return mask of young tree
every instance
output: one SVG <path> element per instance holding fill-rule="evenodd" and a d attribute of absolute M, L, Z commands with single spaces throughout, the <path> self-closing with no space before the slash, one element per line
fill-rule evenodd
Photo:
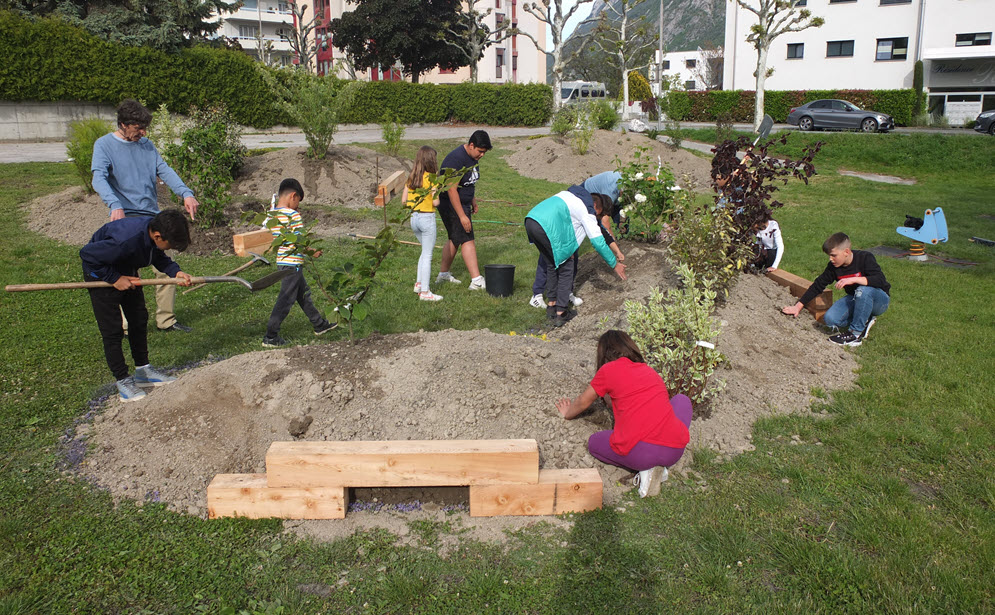
<path fill-rule="evenodd" d="M 526 32 L 519 32 L 530 39 L 539 51 L 552 58 L 553 62 L 552 70 L 553 78 L 554 108 L 559 108 L 562 104 L 562 92 L 561 87 L 565 65 L 563 44 L 565 43 L 563 30 L 567 21 L 571 18 L 582 4 L 593 2 L 593 0 L 579 0 L 563 14 L 563 0 L 541 0 L 540 2 L 522 3 L 523 10 L 548 26 L 552 43 L 548 47 L 544 40 L 541 44 L 533 36 Z"/>
<path fill-rule="evenodd" d="M 751 34 L 745 39 L 757 49 L 757 66 L 754 74 L 756 81 L 754 131 L 758 130 L 764 114 L 764 86 L 766 78 L 773 74 L 773 69 L 767 69 L 767 59 L 770 47 L 774 40 L 782 34 L 790 32 L 798 32 L 811 27 L 819 27 L 825 23 L 821 17 L 812 17 L 809 10 L 797 8 L 800 0 L 730 0 L 735 2 L 742 8 L 756 15 L 757 23 L 750 27 Z"/>
<path fill-rule="evenodd" d="M 648 29 L 645 15 L 632 20 L 631 11 L 646 0 L 619 0 L 614 3 L 607 3 L 604 10 L 597 19 L 597 26 L 592 33 L 593 43 L 611 58 L 620 74 L 623 92 L 623 110 L 627 108 L 629 100 L 629 73 L 634 70 L 638 70 L 649 65 L 648 50 L 655 45 L 655 41 Z"/>
<path fill-rule="evenodd" d="M 297 56 L 300 68 L 310 73 L 316 73 L 316 66 L 313 61 L 317 54 L 317 48 L 318 42 L 313 35 L 314 31 L 323 20 L 324 16 L 321 10 L 316 9 L 309 19 L 305 19 L 309 5 L 291 1 L 290 5 L 294 18 L 294 24 L 289 30 L 288 42 L 293 53 Z M 291 25 L 284 22 L 285 27 Z"/>
<path fill-rule="evenodd" d="M 465 0 L 466 10 L 459 14 L 458 19 L 453 26 L 446 27 L 445 31 L 440 38 L 445 43 L 453 48 L 464 57 L 471 70 L 471 83 L 478 83 L 478 62 L 482 57 L 487 47 L 511 37 L 519 32 L 516 28 L 512 28 L 509 21 L 492 30 L 483 21 L 493 12 L 493 8 L 488 8 L 482 13 L 475 8 L 479 0 Z"/>
<path fill-rule="evenodd" d="M 444 36 L 449 27 L 461 33 L 457 41 L 465 39 L 465 33 L 459 26 L 460 0 L 347 0 L 355 9 L 330 22 L 329 29 L 332 33 L 332 44 L 350 56 L 356 69 L 365 69 L 379 66 L 388 67 L 399 63 L 416 84 L 421 74 L 435 67 L 454 70 L 466 65 L 466 54 L 449 45 L 439 45 L 440 36 Z"/>

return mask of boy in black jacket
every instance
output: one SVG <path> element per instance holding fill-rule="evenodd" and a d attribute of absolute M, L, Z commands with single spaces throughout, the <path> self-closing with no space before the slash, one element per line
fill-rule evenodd
<path fill-rule="evenodd" d="M 847 295 L 834 303 L 824 316 L 826 326 L 839 328 L 848 327 L 848 332 L 833 335 L 828 339 L 834 343 L 847 346 L 860 346 L 878 316 L 885 312 L 890 302 L 890 286 L 872 253 L 859 250 L 851 250 L 850 238 L 845 233 L 836 233 L 827 239 L 822 250 L 829 255 L 830 261 L 823 273 L 819 275 L 795 305 L 782 308 L 782 313 L 797 317 L 803 306 L 816 297 L 831 283 L 835 282 L 835 288 L 844 290 Z"/>
<path fill-rule="evenodd" d="M 164 253 L 167 249 L 185 250 L 190 240 L 188 222 L 178 210 L 165 210 L 152 217 L 123 218 L 104 225 L 92 236 L 91 241 L 80 250 L 85 281 L 108 281 L 114 288 L 88 288 L 93 309 L 102 338 L 106 360 L 115 378 L 121 400 L 128 403 L 146 396 L 140 387 L 165 385 L 176 379 L 160 373 L 149 365 L 147 339 L 148 314 L 142 287 L 134 284 L 139 280 L 138 269 L 152 264 L 157 270 L 179 280 L 178 285 L 190 286 L 190 276 Z M 122 310 L 130 325 L 129 342 L 136 369 L 131 377 L 122 350 L 123 329 L 121 317 Z"/>

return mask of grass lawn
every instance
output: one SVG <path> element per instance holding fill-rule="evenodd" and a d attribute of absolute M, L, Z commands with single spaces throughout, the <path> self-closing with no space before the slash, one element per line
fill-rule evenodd
<path fill-rule="evenodd" d="M 802 141 L 825 140 L 812 184 L 791 183 L 777 195 L 787 205 L 777 213 L 787 245 L 782 267 L 812 279 L 826 264 L 820 243 L 834 231 L 847 231 L 858 248 L 908 245 L 894 230 L 909 215 L 942 205 L 950 227 L 950 241 L 927 251 L 980 264 L 966 269 L 879 258 L 892 289 L 892 304 L 858 354 L 861 364 L 857 389 L 826 397 L 827 418 L 781 417 L 760 421 L 753 432 L 756 450 L 723 463 L 702 451 L 694 459 L 705 485 L 686 479 L 622 512 L 612 508 L 577 516 L 570 532 L 537 526 L 520 531 L 505 545 L 469 543 L 445 558 L 435 552 L 448 524 L 412 523 L 418 544 L 400 548 L 384 530 L 362 532 L 331 545 L 287 538 L 279 521 L 199 520 L 154 504 L 113 506 L 108 495 L 60 473 L 59 439 L 110 381 L 85 291 L 0 294 L 0 613 L 271 613 L 418 612 L 641 613 L 995 613 L 995 307 L 995 251 L 966 241 L 971 235 L 995 239 L 994 140 L 965 136 L 925 135 L 793 134 L 782 154 L 796 153 Z M 403 245 L 387 261 L 359 334 L 447 328 L 520 331 L 542 324 L 542 313 L 526 305 L 536 255 L 519 226 L 482 222 L 477 228 L 481 261 L 518 266 L 512 302 L 455 287 L 429 309 L 410 292 L 419 248 Z M 69 164 L 0 164 L 0 277 L 4 284 L 74 280 L 80 276 L 77 250 L 28 231 L 19 204 L 74 182 Z M 257 349 L 276 292 L 251 295 L 233 285 L 217 285 L 182 298 L 181 318 L 197 330 L 191 335 L 150 333 L 153 362 L 173 368 Z M 561 187 L 517 176 L 494 152 L 483 159 L 477 199 L 532 204 Z M 191 273 L 221 273 L 242 260 L 180 256 L 180 264 Z M 519 223 L 528 209 L 482 201 L 478 219 Z M 838 168 L 915 178 L 915 186 L 879 184 L 836 174 Z M 353 239 L 329 239 L 323 269 L 345 261 L 359 248 Z M 293 342 L 315 342 L 305 317 L 293 310 L 281 333 Z M 307 584 L 329 586 L 325 596 L 300 591 Z M 437 142 L 440 158 L 457 143 Z M 412 156 L 419 143 L 405 143 L 402 155 Z"/>

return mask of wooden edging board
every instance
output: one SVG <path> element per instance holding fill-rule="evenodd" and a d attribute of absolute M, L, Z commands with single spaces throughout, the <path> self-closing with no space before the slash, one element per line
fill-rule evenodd
<path fill-rule="evenodd" d="M 274 489 L 267 486 L 266 474 L 218 474 L 207 487 L 208 514 L 209 518 L 229 517 L 303 519 L 344 519 L 348 505 L 348 489 L 343 487 L 307 487 Z"/>
<path fill-rule="evenodd" d="M 424 486 L 457 486 L 495 484 L 534 484 L 539 482 L 538 445 L 534 439 L 518 440 L 360 441 L 329 442 L 325 441 L 292 441 L 274 442 L 266 454 L 267 485 L 275 488 L 333 486 L 358 487 Z"/>
<path fill-rule="evenodd" d="M 540 469 L 538 484 L 512 485 L 471 485 L 469 490 L 470 500 L 470 516 L 475 517 L 514 515 L 552 515 L 570 512 L 581 512 L 602 508 L 603 483 L 597 468 L 581 469 Z"/>
<path fill-rule="evenodd" d="M 782 269 L 767 271 L 766 276 L 780 285 L 788 288 L 794 297 L 799 298 L 807 291 L 812 282 Z M 822 322 L 824 314 L 833 305 L 833 292 L 831 288 L 827 288 L 805 306 L 817 321 Z"/>

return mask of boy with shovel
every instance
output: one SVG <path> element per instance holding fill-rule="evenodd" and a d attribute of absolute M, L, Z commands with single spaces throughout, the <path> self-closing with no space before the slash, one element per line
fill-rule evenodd
<path fill-rule="evenodd" d="M 189 224 L 178 210 L 163 210 L 153 217 L 124 218 L 107 223 L 99 229 L 79 252 L 86 281 L 103 281 L 112 284 L 114 288 L 89 288 L 89 295 L 103 343 L 107 364 L 115 378 L 120 398 L 123 402 L 135 401 L 147 396 L 141 387 L 155 387 L 173 382 L 175 378 L 162 374 L 149 365 L 147 339 L 148 313 L 142 286 L 135 284 L 140 280 L 138 270 L 150 265 L 178 281 L 177 285 L 190 286 L 191 277 L 164 253 L 168 250 L 185 251 L 190 241 Z M 122 311 L 130 324 L 129 343 L 136 370 L 131 377 L 122 350 L 123 328 L 121 318 Z"/>

